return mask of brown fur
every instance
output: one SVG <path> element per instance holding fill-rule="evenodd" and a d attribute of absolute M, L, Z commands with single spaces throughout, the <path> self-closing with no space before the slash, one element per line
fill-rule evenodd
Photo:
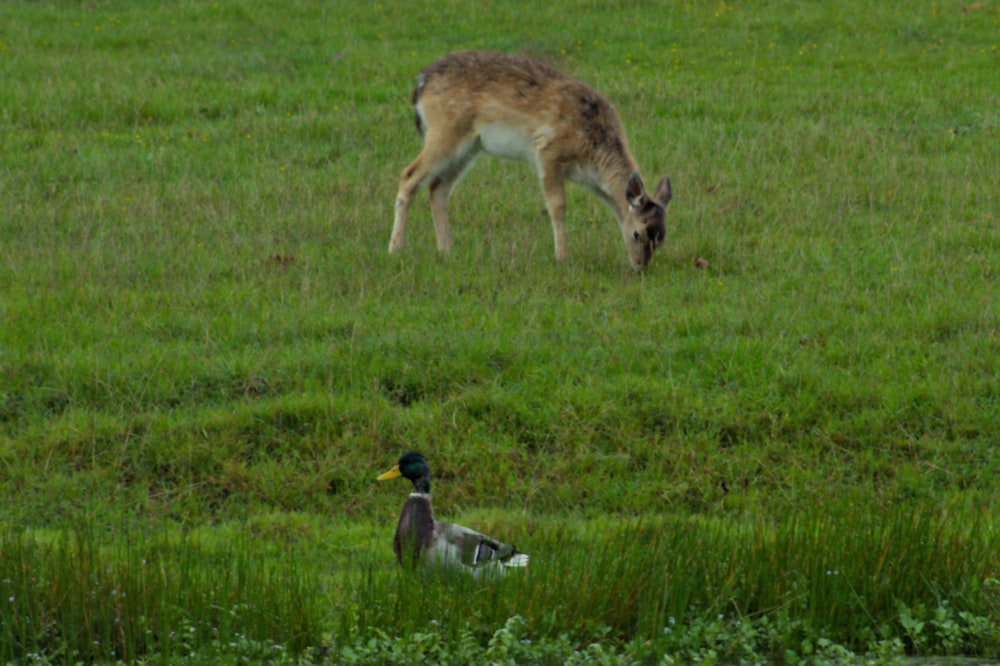
<path fill-rule="evenodd" d="M 492 52 L 458 52 L 432 63 L 421 73 L 413 97 L 417 127 L 424 137 L 423 152 L 401 173 L 390 252 L 403 250 L 409 210 L 417 190 L 425 181 L 429 186 L 432 210 L 439 250 L 446 253 L 452 246 L 447 210 L 449 192 L 480 151 L 533 163 L 538 173 L 552 222 L 557 260 L 566 257 L 564 180 L 580 182 L 607 203 L 615 212 L 633 268 L 641 271 L 665 236 L 664 210 L 671 196 L 669 179 L 662 179 L 653 197 L 648 196 L 628 147 L 622 120 L 610 102 L 590 86 L 536 60 Z"/>

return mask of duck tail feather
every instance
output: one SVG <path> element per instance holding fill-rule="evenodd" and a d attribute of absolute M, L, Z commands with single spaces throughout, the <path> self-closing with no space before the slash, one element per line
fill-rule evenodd
<path fill-rule="evenodd" d="M 503 562 L 504 566 L 516 568 L 524 568 L 528 567 L 529 559 L 529 555 L 522 553 L 516 553 Z"/>

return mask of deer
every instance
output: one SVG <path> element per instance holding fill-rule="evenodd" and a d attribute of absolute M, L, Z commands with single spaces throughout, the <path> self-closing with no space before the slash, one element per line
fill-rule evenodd
<path fill-rule="evenodd" d="M 453 52 L 427 66 L 419 75 L 412 99 L 418 132 L 423 136 L 423 150 L 400 174 L 389 253 L 403 251 L 410 208 L 421 186 L 427 183 L 438 252 L 447 255 L 453 248 L 447 206 L 451 191 L 480 153 L 528 163 L 538 174 L 554 236 L 556 261 L 567 259 L 565 180 L 578 183 L 609 205 L 618 222 L 631 267 L 637 272 L 643 271 L 665 238 L 665 210 L 672 197 L 671 180 L 664 176 L 650 197 L 639 173 L 637 163 L 628 148 L 623 122 L 611 102 L 589 85 L 539 61 L 525 57 L 489 51 Z"/>

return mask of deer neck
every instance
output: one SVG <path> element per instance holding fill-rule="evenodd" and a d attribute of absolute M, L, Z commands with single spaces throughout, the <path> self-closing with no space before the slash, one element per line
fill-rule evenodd
<path fill-rule="evenodd" d="M 620 224 L 624 222 L 629 206 L 626 193 L 628 180 L 638 169 L 636 162 L 626 150 L 620 155 L 607 159 L 599 166 L 601 183 L 598 194 L 612 209 Z"/>

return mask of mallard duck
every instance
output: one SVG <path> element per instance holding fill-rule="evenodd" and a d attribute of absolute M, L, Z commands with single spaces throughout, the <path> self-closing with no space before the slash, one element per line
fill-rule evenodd
<path fill-rule="evenodd" d="M 430 493 L 430 468 L 424 456 L 416 452 L 409 452 L 400 457 L 397 465 L 377 478 L 380 482 L 402 476 L 412 482 L 413 490 L 405 503 L 398 523 L 393 545 L 397 559 L 402 564 L 415 564 L 422 562 L 430 566 L 443 565 L 468 572 L 477 577 L 483 574 L 505 575 L 508 568 L 528 567 L 528 555 L 518 552 L 514 547 L 460 525 L 434 520 Z"/>

